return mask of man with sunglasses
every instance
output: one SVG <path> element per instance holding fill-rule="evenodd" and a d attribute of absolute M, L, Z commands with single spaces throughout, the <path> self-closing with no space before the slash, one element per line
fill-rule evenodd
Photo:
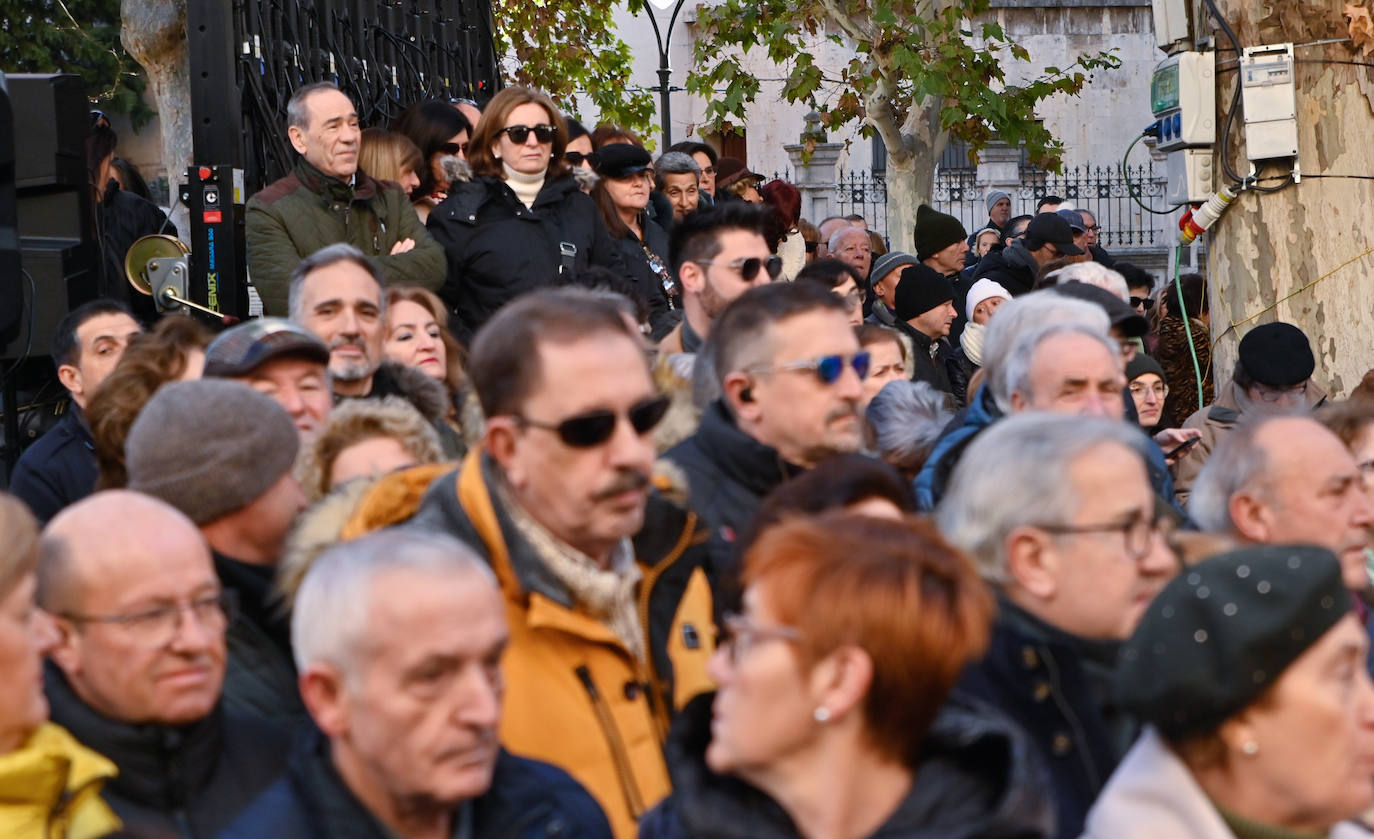
<path fill-rule="evenodd" d="M 763 210 L 744 202 L 727 202 L 722 205 L 690 214 L 672 229 L 669 252 L 672 270 L 678 278 L 682 292 L 683 320 L 658 343 L 660 354 L 698 353 L 712 330 L 714 322 L 729 304 L 750 288 L 772 282 L 781 271 L 781 260 L 771 255 L 763 233 Z"/>
<path fill-rule="evenodd" d="M 721 541 L 731 543 L 746 534 L 761 500 L 779 484 L 830 455 L 857 452 L 863 445 L 863 421 L 858 408 L 871 359 L 855 338 L 846 304 L 819 283 L 775 283 L 748 291 L 727 308 L 715 325 L 711 340 L 714 350 L 714 373 L 723 395 L 705 409 L 698 431 L 663 456 L 682 470 L 688 482 L 691 505 Z"/>
<path fill-rule="evenodd" d="M 1106 250 L 1099 245 L 1100 234 L 1102 229 L 1095 216 L 1092 212 L 1086 209 L 1077 210 L 1084 224 L 1084 247 L 1090 255 L 1092 260 L 1123 273 L 1121 266 Z"/>
<path fill-rule="evenodd" d="M 194 524 L 175 508 L 150 496 L 126 490 L 100 492 L 67 508 L 52 520 L 40 538 L 37 603 L 56 623 L 56 639 L 48 651 L 46 689 L 53 721 L 116 764 L 120 773 L 100 793 L 132 835 L 155 837 L 214 837 L 283 769 L 290 735 L 267 723 L 234 715 L 221 701 L 226 655 L 226 630 L 234 615 L 234 601 L 217 577 L 208 547 Z"/>
<path fill-rule="evenodd" d="M 662 743 L 672 716 L 687 700 L 710 686 L 705 667 L 712 651 L 713 606 L 705 559 L 707 535 L 695 518 L 652 491 L 653 429 L 666 413 L 667 401 L 656 392 L 641 341 L 613 305 L 581 289 L 534 292 L 502 308 L 478 333 L 469 358 L 469 377 L 487 419 L 482 447 L 431 487 L 410 525 L 456 535 L 491 564 L 504 593 L 512 640 L 505 656 L 506 694 L 500 741 L 514 753 L 552 763 L 574 776 L 601 804 L 618 839 L 634 837 L 637 819 L 670 790 Z"/>
<path fill-rule="evenodd" d="M 1153 598 L 1179 568 L 1164 538 L 1169 523 L 1156 499 L 1138 444 L 1138 432 L 1115 419 L 1030 412 L 1000 420 L 971 442 L 954 470 L 949 487 L 935 514 L 943 536 L 968 553 L 998 597 L 998 611 L 986 657 L 966 670 L 955 693 L 988 702 L 1028 731 L 1047 774 L 1058 817 L 1057 839 L 1077 839 L 1089 808 L 1140 728 L 1117 709 L 1108 687 L 1118 648 L 1131 633 Z"/>
<path fill-rule="evenodd" d="M 1194 482 L 1216 446 L 1241 423 L 1268 416 L 1309 413 L 1326 402 L 1326 392 L 1312 378 L 1315 368 L 1315 360 L 1307 336 L 1297 327 L 1288 323 L 1273 322 L 1254 327 L 1240 340 L 1237 359 L 1230 381 L 1218 386 L 1216 400 L 1187 417 L 1182 426 L 1186 429 L 1201 429 L 1201 439 L 1174 466 L 1175 488 L 1180 503 L 1187 503 Z"/>
<path fill-rule="evenodd" d="M 328 245 L 346 241 L 373 259 L 388 284 L 417 285 L 436 292 L 445 280 L 446 267 L 443 250 L 419 220 L 407 194 L 394 184 L 385 186 L 357 167 L 361 133 L 356 110 L 350 98 L 329 82 L 319 82 L 299 87 L 287 104 L 287 134 L 300 157 L 291 173 L 251 197 L 246 206 L 246 240 L 248 268 L 267 315 L 287 316 L 290 274 L 300 260 Z"/>
<path fill-rule="evenodd" d="M 1074 234 L 1069 222 L 1054 212 L 1042 212 L 1030 220 L 1022 237 L 1012 241 L 1003 250 L 990 252 L 980 261 L 973 274 L 974 279 L 990 278 L 1016 296 L 1028 293 L 1033 289 L 1041 267 L 1060 256 L 1081 256 L 1084 252 L 1074 241 Z"/>

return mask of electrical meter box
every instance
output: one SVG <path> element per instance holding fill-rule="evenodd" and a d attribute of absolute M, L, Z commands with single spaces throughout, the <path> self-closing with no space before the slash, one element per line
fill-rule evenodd
<path fill-rule="evenodd" d="M 1166 202 L 1173 206 L 1202 203 L 1208 200 L 1216 190 L 1213 166 L 1213 150 L 1209 148 L 1187 148 L 1168 154 L 1166 164 L 1167 181 L 1166 192 Z"/>
<path fill-rule="evenodd" d="M 1168 153 L 1185 148 L 1214 145 L 1216 138 L 1215 76 L 1215 51 L 1177 53 L 1167 58 L 1156 67 L 1151 82 L 1151 108 L 1159 126 L 1158 149 Z"/>
<path fill-rule="evenodd" d="M 1289 43 L 1245 48 L 1240 63 L 1246 154 L 1250 161 L 1298 157 L 1298 140 L 1293 45 Z"/>
<path fill-rule="evenodd" d="M 1153 0 L 1152 7 L 1154 29 L 1158 48 L 1167 53 L 1175 51 L 1175 45 L 1185 42 L 1191 37 L 1191 12 L 1189 0 Z"/>

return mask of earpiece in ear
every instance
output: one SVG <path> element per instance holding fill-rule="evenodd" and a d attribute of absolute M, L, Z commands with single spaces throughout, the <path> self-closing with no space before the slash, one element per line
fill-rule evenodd
<path fill-rule="evenodd" d="M 740 391 L 739 398 L 742 403 L 752 403 L 753 399 L 752 388 L 746 387 Z"/>

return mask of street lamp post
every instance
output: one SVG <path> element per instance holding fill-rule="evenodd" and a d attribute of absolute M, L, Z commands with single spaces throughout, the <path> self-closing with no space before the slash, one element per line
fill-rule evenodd
<path fill-rule="evenodd" d="M 672 145 L 670 122 L 670 93 L 673 89 L 670 85 L 671 68 L 669 60 L 672 32 L 685 0 L 649 0 L 650 8 L 646 6 L 646 12 L 654 32 L 659 55 L 658 75 L 659 79 L 658 91 L 660 96 L 660 109 L 662 125 L 663 150 Z M 666 13 L 671 8 L 671 13 L 666 29 L 661 30 L 653 8 Z"/>

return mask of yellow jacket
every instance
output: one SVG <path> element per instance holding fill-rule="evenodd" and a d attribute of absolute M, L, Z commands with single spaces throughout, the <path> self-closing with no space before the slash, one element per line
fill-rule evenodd
<path fill-rule="evenodd" d="M 21 749 L 0 756 L 0 836 L 4 839 L 96 839 L 120 828 L 120 821 L 100 797 L 103 784 L 118 773 L 111 761 L 78 743 L 63 727 L 47 722 L 36 731 Z"/>
<path fill-rule="evenodd" d="M 638 592 L 640 622 L 647 638 L 648 664 L 640 663 L 607 626 L 575 608 L 566 591 L 549 575 L 503 511 L 489 485 L 494 465 L 473 451 L 459 469 L 435 480 L 413 518 L 402 507 L 414 504 L 415 491 L 402 488 L 406 483 L 428 483 L 433 473 L 423 467 L 389 476 L 364 499 L 343 531 L 348 535 L 410 519 L 412 525 L 454 534 L 489 560 L 502 586 L 511 636 L 503 664 L 506 686 L 501 737 L 510 752 L 555 764 L 576 778 L 601 804 L 618 839 L 634 839 L 639 817 L 671 791 L 663 749 L 671 716 L 691 698 L 714 687 L 705 672 L 715 639 L 713 603 L 703 559 L 707 533 L 695 517 L 657 496 L 651 498 L 644 528 L 635 539 L 635 553 L 643 575 Z"/>

